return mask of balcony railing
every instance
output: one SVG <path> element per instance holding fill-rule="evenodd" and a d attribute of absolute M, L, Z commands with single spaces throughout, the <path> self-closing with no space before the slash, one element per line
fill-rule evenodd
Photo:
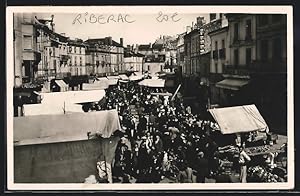
<path fill-rule="evenodd" d="M 224 68 L 223 72 L 224 74 L 233 75 L 244 76 L 248 76 L 250 75 L 250 71 L 249 68 L 242 66 L 244 67 L 239 66 L 229 65 L 225 65 Z"/>

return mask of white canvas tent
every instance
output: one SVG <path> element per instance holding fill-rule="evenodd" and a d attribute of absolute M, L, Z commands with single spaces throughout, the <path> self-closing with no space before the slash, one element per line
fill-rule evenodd
<path fill-rule="evenodd" d="M 230 107 L 220 108 L 210 109 L 209 111 L 212 116 L 215 120 L 219 126 L 222 134 L 228 134 L 239 133 L 255 131 L 264 131 L 268 132 L 268 126 L 256 107 L 255 105 L 243 105 L 245 106 L 240 106 Z"/>
<path fill-rule="evenodd" d="M 145 79 L 141 81 L 140 80 L 139 85 L 143 86 L 152 87 L 156 87 L 160 88 L 165 87 L 165 80 L 159 79 Z"/>

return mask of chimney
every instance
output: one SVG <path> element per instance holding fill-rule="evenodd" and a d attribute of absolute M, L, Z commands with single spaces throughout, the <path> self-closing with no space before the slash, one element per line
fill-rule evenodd
<path fill-rule="evenodd" d="M 112 37 L 110 36 L 108 37 L 106 37 L 107 43 L 108 45 L 112 45 Z"/>
<path fill-rule="evenodd" d="M 123 38 L 120 38 L 120 45 L 123 46 Z"/>
<path fill-rule="evenodd" d="M 149 47 L 151 48 L 151 43 L 149 43 Z"/>

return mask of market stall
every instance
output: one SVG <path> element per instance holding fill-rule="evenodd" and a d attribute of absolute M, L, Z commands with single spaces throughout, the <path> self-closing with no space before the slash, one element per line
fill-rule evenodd
<path fill-rule="evenodd" d="M 245 152 L 251 161 L 247 164 L 249 167 L 249 172 L 248 177 L 250 181 L 257 181 L 257 179 L 253 177 L 254 173 L 257 172 L 257 167 L 262 168 L 272 174 L 273 169 L 277 167 L 276 162 L 280 159 L 275 159 L 282 153 L 287 152 L 282 148 L 288 139 L 284 136 L 275 135 L 270 132 L 267 124 L 259 112 L 255 105 L 245 105 L 243 106 L 209 109 L 208 111 L 216 122 L 219 128 L 221 134 L 225 137 L 231 136 L 231 144 L 219 147 L 220 158 L 233 163 L 239 161 L 241 151 Z M 280 180 L 276 179 L 279 181 L 285 176 L 282 176 Z M 271 179 L 266 181 L 272 181 Z"/>
<path fill-rule="evenodd" d="M 145 79 L 139 82 L 140 87 L 141 86 L 152 87 L 157 88 L 161 88 L 165 87 L 165 80 L 159 79 Z"/>

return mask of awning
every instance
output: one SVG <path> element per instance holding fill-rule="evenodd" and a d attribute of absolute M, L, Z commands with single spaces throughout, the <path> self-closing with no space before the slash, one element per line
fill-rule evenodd
<path fill-rule="evenodd" d="M 143 76 L 137 76 L 133 75 L 129 77 L 129 80 L 132 81 L 142 80 L 143 78 Z"/>
<path fill-rule="evenodd" d="M 105 95 L 105 91 L 103 90 L 92 90 L 88 91 L 73 91 L 59 92 L 45 93 L 41 93 L 42 99 L 41 103 L 44 104 L 55 105 L 59 105 L 62 107 L 67 103 L 80 103 L 97 102 L 101 100 Z"/>
<path fill-rule="evenodd" d="M 221 81 L 217 83 L 216 82 L 216 87 L 232 90 L 238 90 L 242 87 L 248 84 L 249 82 L 249 80 L 239 79 L 225 79 Z"/>
<path fill-rule="evenodd" d="M 117 79 L 117 80 L 120 79 L 120 76 L 107 76 L 107 78 L 108 80 Z"/>
<path fill-rule="evenodd" d="M 43 115 L 19 117 L 14 117 L 14 133 L 13 138 L 16 145 L 28 145 L 33 144 L 52 143 L 73 141 L 84 140 L 88 139 L 87 133 L 95 134 L 96 132 L 100 133 L 103 138 L 108 138 L 117 130 L 121 130 L 118 113 L 116 110 L 107 110 L 105 111 L 92 112 L 84 113 L 77 113 L 57 115 Z"/>
<path fill-rule="evenodd" d="M 220 128 L 222 134 L 229 134 L 246 132 L 257 131 L 264 131 L 268 132 L 268 127 L 265 121 L 259 112 L 255 105 L 247 105 L 243 106 L 239 106 L 222 108 L 212 109 L 209 110 L 212 116 L 218 124 Z"/>
<path fill-rule="evenodd" d="M 96 82 L 95 80 L 94 83 L 83 83 L 82 86 L 82 90 L 103 90 L 108 88 L 109 86 L 109 80 L 105 77 L 99 77 L 101 78 L 96 78 Z"/>
<path fill-rule="evenodd" d="M 118 79 L 110 79 L 109 78 L 108 83 L 110 86 L 113 85 L 117 85 L 118 81 Z"/>
<path fill-rule="evenodd" d="M 55 82 L 61 89 L 61 91 L 67 91 L 68 89 L 68 85 L 62 80 L 55 80 Z"/>
<path fill-rule="evenodd" d="M 82 106 L 83 105 L 71 103 L 66 103 L 64 104 L 24 104 L 23 107 L 23 112 L 24 116 L 44 115 L 48 115 L 67 114 L 77 112 L 83 113 Z"/>
<path fill-rule="evenodd" d="M 152 87 L 165 87 L 165 80 L 159 79 L 144 79 L 143 81 L 139 82 L 139 85 L 143 86 Z"/>
<path fill-rule="evenodd" d="M 87 83 L 83 83 L 82 85 L 82 89 L 83 91 L 98 90 L 102 90 L 107 89 L 109 85 L 108 80 L 107 82 L 103 82 Z"/>
<path fill-rule="evenodd" d="M 119 75 L 120 79 L 123 80 L 129 80 L 128 76 L 124 75 L 126 74 L 123 74 Z"/>

